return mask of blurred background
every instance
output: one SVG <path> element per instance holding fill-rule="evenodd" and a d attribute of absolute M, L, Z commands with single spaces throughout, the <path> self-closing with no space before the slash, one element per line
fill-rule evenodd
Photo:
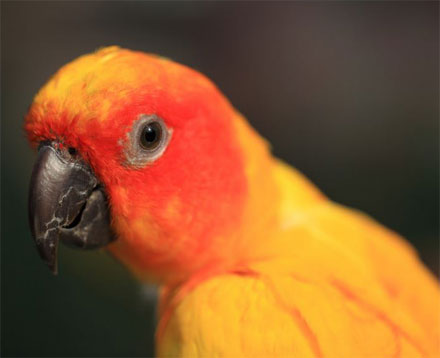
<path fill-rule="evenodd" d="M 161 54 L 199 70 L 212 79 L 258 131 L 272 143 L 273 152 L 302 171 L 333 200 L 360 209 L 406 237 L 417 249 L 422 259 L 438 277 L 439 271 L 439 176 L 438 117 L 439 113 L 438 2 L 432 2 L 161 2 L 15 2 L 1 1 L 1 14 L 1 348 L 3 357 L 91 356 L 96 357 L 144 356 L 153 354 L 154 308 L 139 285 L 122 267 L 103 252 L 80 252 L 60 247 L 60 276 L 54 277 L 40 260 L 32 242 L 27 221 L 27 187 L 35 155 L 29 148 L 22 129 L 23 117 L 36 91 L 60 66 L 80 55 L 104 46 L 116 44 L 128 48 Z"/>

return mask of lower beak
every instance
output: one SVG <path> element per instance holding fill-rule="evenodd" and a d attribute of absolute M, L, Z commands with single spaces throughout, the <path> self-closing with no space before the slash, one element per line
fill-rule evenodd
<path fill-rule="evenodd" d="M 39 147 L 38 157 L 33 169 L 30 185 L 29 196 L 29 220 L 32 234 L 41 257 L 47 264 L 53 273 L 57 274 L 57 249 L 59 240 L 70 246 L 86 249 L 98 248 L 106 245 L 115 238 L 110 226 L 110 217 L 105 192 L 90 168 L 79 156 L 71 155 L 67 150 L 57 148 L 56 143 L 45 143 Z"/>

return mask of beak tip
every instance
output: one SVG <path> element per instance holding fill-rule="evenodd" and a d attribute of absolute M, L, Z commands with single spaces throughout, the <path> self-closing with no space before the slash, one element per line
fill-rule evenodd
<path fill-rule="evenodd" d="M 57 265 L 52 265 L 54 266 L 49 266 L 49 268 L 53 275 L 56 276 L 58 275 L 58 269 Z"/>
<path fill-rule="evenodd" d="M 58 266 L 56 258 L 54 257 L 53 259 L 49 259 L 49 261 L 47 258 L 43 258 L 45 261 L 49 269 L 54 276 L 57 276 L 58 274 Z"/>
<path fill-rule="evenodd" d="M 46 264 L 49 269 L 50 270 L 52 274 L 56 276 L 58 273 L 57 263 L 54 262 L 46 261 Z"/>
<path fill-rule="evenodd" d="M 58 239 L 49 234 L 49 239 L 35 240 L 38 252 L 41 258 L 47 265 L 50 271 L 56 276 L 58 272 L 57 263 Z"/>

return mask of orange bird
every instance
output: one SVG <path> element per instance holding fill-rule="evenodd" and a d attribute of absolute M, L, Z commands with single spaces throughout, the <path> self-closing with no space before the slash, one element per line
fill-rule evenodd
<path fill-rule="evenodd" d="M 207 357 L 430 357 L 439 356 L 439 284 L 421 263 L 412 247 L 398 235 L 363 214 L 332 202 L 299 172 L 272 156 L 266 143 L 209 80 L 200 73 L 162 57 L 110 46 L 79 58 L 61 68 L 37 94 L 25 119 L 25 126 L 30 142 L 40 149 L 31 179 L 29 210 L 32 233 L 41 256 L 55 272 L 58 240 L 72 246 L 86 248 L 104 247 L 127 266 L 140 281 L 153 282 L 160 286 L 159 322 L 156 335 L 158 356 Z"/>

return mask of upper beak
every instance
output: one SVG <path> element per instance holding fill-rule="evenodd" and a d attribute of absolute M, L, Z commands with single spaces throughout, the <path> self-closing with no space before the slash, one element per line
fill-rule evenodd
<path fill-rule="evenodd" d="M 112 241 L 115 237 L 110 226 L 110 217 L 106 197 L 102 187 L 90 168 L 79 156 L 71 155 L 67 150 L 58 148 L 57 143 L 51 142 L 40 146 L 37 159 L 32 172 L 29 194 L 29 220 L 32 234 L 41 257 L 46 262 L 53 273 L 57 274 L 57 250 L 59 238 L 68 245 L 87 249 L 101 247 Z"/>

